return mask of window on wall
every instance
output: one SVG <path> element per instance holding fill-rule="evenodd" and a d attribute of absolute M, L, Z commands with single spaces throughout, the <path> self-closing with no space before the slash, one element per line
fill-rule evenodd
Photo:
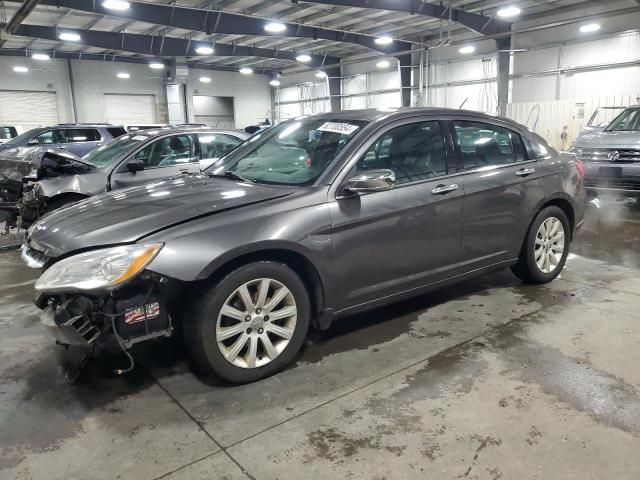
<path fill-rule="evenodd" d="M 483 122 L 453 121 L 456 136 L 456 140 L 461 152 L 464 170 L 470 170 L 492 166 L 503 165 L 525 160 L 527 158 L 523 142 L 520 135 L 505 128 Z"/>
<path fill-rule="evenodd" d="M 397 185 L 447 174 L 447 166 L 443 138 L 439 122 L 435 121 L 412 123 L 394 128 L 381 135 L 358 162 L 356 168 L 358 172 L 377 169 L 388 169 L 395 172 Z"/>

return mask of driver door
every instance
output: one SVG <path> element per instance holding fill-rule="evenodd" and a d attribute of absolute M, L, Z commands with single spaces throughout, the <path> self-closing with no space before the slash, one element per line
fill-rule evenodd
<path fill-rule="evenodd" d="M 456 273 L 461 238 L 463 187 L 450 174 L 453 170 L 449 163 L 443 128 L 438 120 L 411 120 L 397 123 L 379 135 L 358 156 L 356 164 L 346 178 L 371 170 L 386 169 L 394 171 L 396 179 L 396 187 L 386 191 L 358 194 L 340 193 L 331 204 L 332 229 L 335 269 L 338 284 L 349 287 L 338 294 L 337 303 L 343 308 L 371 302 L 451 277 Z"/>
<path fill-rule="evenodd" d="M 112 174 L 110 180 L 111 189 L 117 189 L 142 184 L 161 179 L 177 176 L 184 173 L 199 173 L 197 141 L 194 134 L 176 134 L 163 137 L 155 140 L 143 147 L 120 164 Z M 132 172 L 128 169 L 127 163 L 132 160 L 143 161 L 144 167 L 143 171 Z"/>

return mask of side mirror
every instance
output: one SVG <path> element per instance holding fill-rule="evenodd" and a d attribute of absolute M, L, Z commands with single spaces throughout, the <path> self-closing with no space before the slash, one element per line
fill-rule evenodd
<path fill-rule="evenodd" d="M 383 169 L 378 170 L 371 170 L 352 177 L 348 180 L 347 190 L 356 193 L 376 192 L 389 190 L 395 187 L 396 178 L 393 170 Z"/>
<path fill-rule="evenodd" d="M 126 165 L 127 168 L 130 172 L 135 173 L 139 171 L 143 171 L 144 169 L 144 164 L 143 160 L 135 159 L 131 159 L 133 160 L 128 161 Z"/>

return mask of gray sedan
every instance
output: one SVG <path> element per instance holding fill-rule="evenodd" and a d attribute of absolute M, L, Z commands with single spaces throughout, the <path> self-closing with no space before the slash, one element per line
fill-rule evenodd
<path fill-rule="evenodd" d="M 201 175 L 161 180 L 147 185 L 111 192 L 56 211 L 30 227 L 21 255 L 29 265 L 45 268 L 35 287 L 43 321 L 60 342 L 90 351 L 92 346 L 113 335 L 132 363 L 128 350 L 136 344 L 172 334 L 179 322 L 188 350 L 200 367 L 231 382 L 250 382 L 275 373 L 294 359 L 312 325 L 322 330 L 341 317 L 419 294 L 509 266 L 524 281 L 540 284 L 552 281 L 563 269 L 572 239 L 583 221 L 586 197 L 581 164 L 573 155 L 560 155 L 537 135 L 510 121 L 471 112 L 437 109 L 401 109 L 397 111 L 363 110 L 324 114 L 290 120 L 251 137 L 234 152 L 215 162 Z"/>

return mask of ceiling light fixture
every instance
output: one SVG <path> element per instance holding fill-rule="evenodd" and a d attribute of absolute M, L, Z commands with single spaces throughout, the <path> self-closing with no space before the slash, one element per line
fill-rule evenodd
<path fill-rule="evenodd" d="M 71 32 L 61 32 L 58 37 L 60 40 L 67 41 L 72 41 L 77 42 L 75 41 L 80 41 L 81 38 L 79 34 Z"/>
<path fill-rule="evenodd" d="M 510 6 L 498 10 L 497 15 L 502 18 L 511 18 L 517 16 L 521 13 L 521 9 L 515 6 Z"/>
<path fill-rule="evenodd" d="M 388 68 L 390 66 L 390 62 L 387 60 L 382 60 L 376 63 L 376 67 L 382 69 Z"/>
<path fill-rule="evenodd" d="M 296 57 L 296 61 L 303 63 L 307 63 L 311 61 L 312 59 L 312 57 L 310 55 L 306 54 L 301 54 Z"/>
<path fill-rule="evenodd" d="M 40 53 L 35 53 L 31 55 L 34 60 L 38 60 L 45 61 L 50 59 L 50 57 L 48 54 Z"/>
<path fill-rule="evenodd" d="M 117 78 L 124 79 L 128 79 L 130 78 L 130 74 L 126 72 L 121 72 L 117 73 Z"/>
<path fill-rule="evenodd" d="M 239 73 L 246 75 L 252 74 L 253 73 L 253 69 L 246 67 L 244 67 L 239 70 Z"/>
<path fill-rule="evenodd" d="M 373 41 L 378 45 L 383 45 L 381 46 L 390 45 L 392 42 L 393 44 L 393 38 L 392 38 L 389 36 L 382 36 L 377 38 Z"/>
<path fill-rule="evenodd" d="M 600 25 L 596 23 L 591 23 L 593 24 L 587 24 L 580 27 L 580 32 L 585 33 L 592 33 L 600 30 L 601 26 Z"/>
<path fill-rule="evenodd" d="M 196 53 L 200 55 L 209 55 L 213 53 L 214 51 L 213 47 L 209 46 L 200 46 L 195 49 Z"/>
<path fill-rule="evenodd" d="M 29 71 L 30 70 L 26 67 L 22 66 L 14 66 L 13 69 L 14 72 L 19 73 L 25 73 Z"/>
<path fill-rule="evenodd" d="M 266 32 L 274 33 L 278 33 L 282 32 L 286 30 L 286 25 L 280 22 L 272 22 L 265 24 L 264 28 Z"/>
<path fill-rule="evenodd" d="M 269 84 L 270 85 L 273 87 L 279 87 L 281 84 L 280 80 L 274 79 L 270 81 Z"/>
<path fill-rule="evenodd" d="M 465 46 L 459 49 L 459 53 L 464 54 L 470 54 L 475 52 L 475 47 L 471 45 L 467 45 L 469 46 Z"/>
<path fill-rule="evenodd" d="M 327 74 L 323 71 L 318 71 L 315 75 L 317 78 L 322 79 L 326 78 L 327 76 Z"/>
<path fill-rule="evenodd" d="M 209 83 L 211 82 L 211 78 L 209 77 L 200 77 L 199 80 L 200 82 L 205 83 Z"/>
<path fill-rule="evenodd" d="M 128 1 L 118 0 L 105 0 L 102 4 L 104 8 L 108 9 L 121 11 L 129 9 L 130 5 Z"/>

